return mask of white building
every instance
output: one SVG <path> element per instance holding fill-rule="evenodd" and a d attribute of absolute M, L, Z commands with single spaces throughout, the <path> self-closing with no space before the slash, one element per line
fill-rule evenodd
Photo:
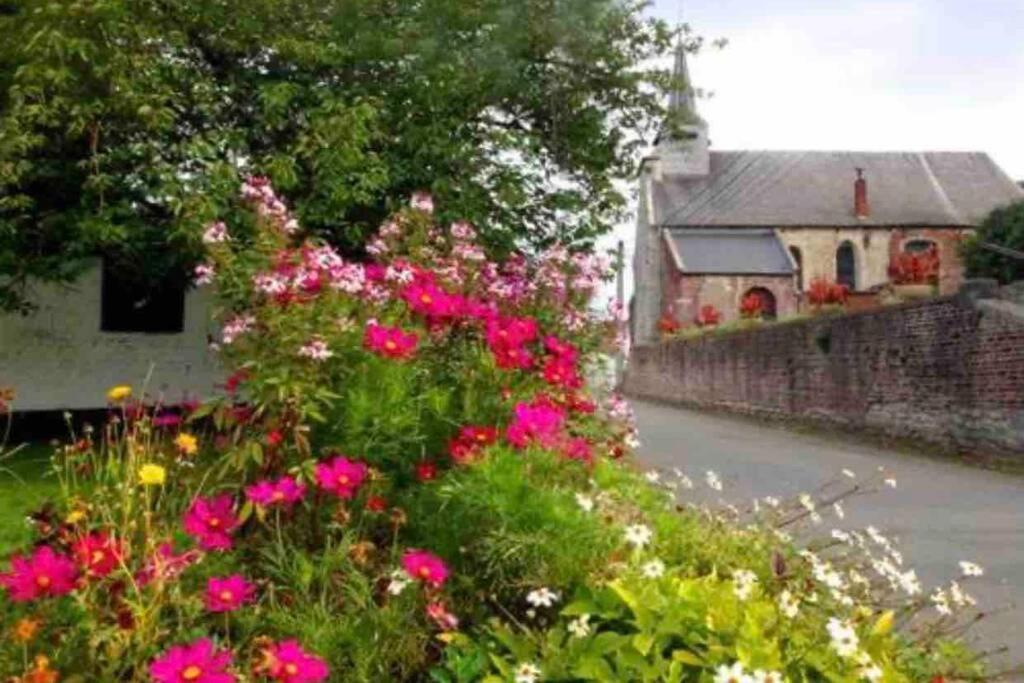
<path fill-rule="evenodd" d="M 17 394 L 12 407 L 17 411 L 92 409 L 105 406 L 107 389 L 116 384 L 130 384 L 138 397 L 143 391 L 152 399 L 174 404 L 188 397 L 207 397 L 222 378 L 216 355 L 208 346 L 218 327 L 212 322 L 212 292 L 204 289 L 173 290 L 139 296 L 117 283 L 97 261 L 73 285 L 32 284 L 27 295 L 37 308 L 27 316 L 0 313 L 0 387 L 12 387 Z"/>

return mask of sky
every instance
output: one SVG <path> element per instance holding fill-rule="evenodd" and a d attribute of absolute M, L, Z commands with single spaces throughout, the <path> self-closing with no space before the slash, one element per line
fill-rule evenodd
<path fill-rule="evenodd" d="M 650 13 L 673 22 L 686 21 L 698 35 L 729 40 L 725 50 L 706 48 L 688 61 L 694 86 L 712 94 L 698 102 L 699 113 L 708 122 L 713 149 L 766 149 L 932 151 L 986 151 L 1014 180 L 1024 180 L 1024 0 L 654 0 Z M 633 225 L 622 225 L 609 240 L 624 238 L 630 263 Z"/>

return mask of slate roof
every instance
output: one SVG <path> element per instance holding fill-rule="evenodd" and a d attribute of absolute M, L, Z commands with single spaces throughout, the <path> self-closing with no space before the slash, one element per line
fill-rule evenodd
<path fill-rule="evenodd" d="M 772 229 L 712 229 L 690 228 L 665 231 L 665 239 L 669 242 L 670 250 L 680 272 L 688 274 L 792 275 L 794 271 L 791 260 L 782 243 Z"/>
<path fill-rule="evenodd" d="M 992 209 L 1024 198 L 1024 192 L 985 153 L 935 152 L 713 151 L 710 158 L 710 174 L 702 178 L 665 177 L 654 185 L 655 219 L 660 226 L 926 226 L 965 227 L 978 225 Z M 853 186 L 857 168 L 863 168 L 868 187 L 871 216 L 858 220 L 853 211 Z"/>

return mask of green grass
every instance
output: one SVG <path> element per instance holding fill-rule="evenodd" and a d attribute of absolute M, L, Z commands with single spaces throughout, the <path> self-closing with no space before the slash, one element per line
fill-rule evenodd
<path fill-rule="evenodd" d="M 52 448 L 45 444 L 33 444 L 19 450 L 10 457 L 0 455 L 0 559 L 4 558 L 14 550 L 28 541 L 30 537 L 29 528 L 25 520 L 27 512 L 35 509 L 46 500 L 56 495 L 58 488 L 57 480 L 50 471 L 50 456 Z"/>

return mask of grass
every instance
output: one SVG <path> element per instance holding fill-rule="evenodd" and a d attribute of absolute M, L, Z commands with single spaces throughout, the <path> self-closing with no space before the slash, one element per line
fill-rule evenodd
<path fill-rule="evenodd" d="M 58 490 L 58 480 L 50 473 L 50 455 L 52 448 L 45 444 L 30 444 L 10 456 L 0 455 L 0 558 L 5 558 L 12 551 L 25 544 L 30 538 L 29 528 L 25 521 L 28 512 L 37 508 L 46 500 L 55 496 Z"/>

